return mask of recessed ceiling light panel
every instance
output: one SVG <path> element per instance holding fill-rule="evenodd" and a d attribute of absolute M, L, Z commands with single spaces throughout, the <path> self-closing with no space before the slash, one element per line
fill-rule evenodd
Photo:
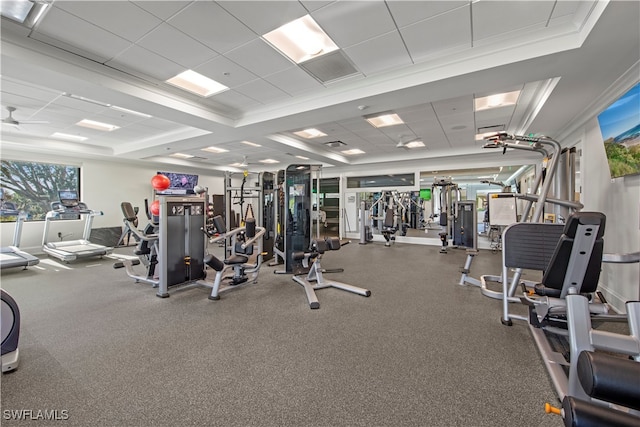
<path fill-rule="evenodd" d="M 84 119 L 76 123 L 76 125 L 96 130 L 107 131 L 113 131 L 118 129 L 121 127 L 114 125 L 87 119 Z"/>
<path fill-rule="evenodd" d="M 254 147 L 261 147 L 261 145 L 253 142 L 244 140 L 245 141 L 239 141 L 242 143 L 249 146 Z"/>
<path fill-rule="evenodd" d="M 263 159 L 258 161 L 265 164 L 272 164 L 279 163 L 279 161 L 272 159 Z"/>
<path fill-rule="evenodd" d="M 268 33 L 263 35 L 264 39 L 297 64 L 339 49 L 338 47 L 313 19 L 310 15 L 305 15 L 278 28 Z"/>
<path fill-rule="evenodd" d="M 366 117 L 365 119 L 373 126 L 377 128 L 396 125 L 405 123 L 396 113 L 385 113 L 376 116 Z"/>
<path fill-rule="evenodd" d="M 296 135 L 305 138 L 310 139 L 324 136 L 328 135 L 319 130 L 314 128 L 310 128 L 308 129 L 303 130 L 299 131 L 293 133 Z"/>
<path fill-rule="evenodd" d="M 51 136 L 55 138 L 64 139 L 72 141 L 78 141 L 80 142 L 85 141 L 89 138 L 78 135 L 69 134 L 57 132 L 56 132 L 51 135 Z"/>
<path fill-rule="evenodd" d="M 410 148 L 416 148 L 423 147 L 426 145 L 422 142 L 424 141 L 417 140 L 416 141 L 412 141 L 406 144 L 405 143 L 405 147 Z"/>
<path fill-rule="evenodd" d="M 475 111 L 479 111 L 513 105 L 517 103 L 521 91 L 511 91 L 513 92 L 502 93 L 496 94 L 474 99 L 474 103 Z"/>
<path fill-rule="evenodd" d="M 222 84 L 192 70 L 187 70 L 165 81 L 167 83 L 196 94 L 203 97 L 208 97 L 229 89 L 228 87 Z"/>
<path fill-rule="evenodd" d="M 195 156 L 187 154 L 178 152 L 170 154 L 170 157 L 173 157 L 185 159 L 193 158 Z"/>
<path fill-rule="evenodd" d="M 217 147 L 211 146 L 210 147 L 204 148 L 201 150 L 217 154 L 228 152 L 229 150 Z"/>
<path fill-rule="evenodd" d="M 366 153 L 363 150 L 359 149 L 350 149 L 348 150 L 343 150 L 342 153 L 346 155 L 353 155 L 362 154 Z"/>

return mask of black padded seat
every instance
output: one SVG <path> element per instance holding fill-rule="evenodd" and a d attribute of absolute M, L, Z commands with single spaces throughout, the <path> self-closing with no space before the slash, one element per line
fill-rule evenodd
<path fill-rule="evenodd" d="M 237 255 L 233 255 L 228 258 L 224 260 L 224 263 L 228 265 L 242 264 L 248 262 L 249 257 L 242 255 L 235 254 Z"/>
<path fill-rule="evenodd" d="M 535 286 L 535 292 L 539 295 L 561 298 L 564 284 L 574 249 L 580 252 L 574 253 L 574 257 L 588 254 L 579 251 L 579 248 L 574 248 L 574 244 L 578 238 L 583 237 L 577 235 L 578 227 L 582 226 L 584 236 L 593 237 L 592 232 L 597 230 L 589 258 L 586 262 L 586 271 L 581 283 L 574 283 L 570 285 L 579 287 L 580 293 L 586 294 L 594 292 L 597 288 L 600 274 L 604 243 L 603 238 L 606 220 L 605 215 L 599 212 L 578 212 L 571 215 L 564 226 L 563 233 L 555 249 L 548 267 L 544 274 L 541 282 Z"/>

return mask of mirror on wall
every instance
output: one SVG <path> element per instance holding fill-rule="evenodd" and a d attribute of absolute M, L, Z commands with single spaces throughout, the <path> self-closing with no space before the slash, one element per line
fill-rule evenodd
<path fill-rule="evenodd" d="M 395 189 L 372 191 L 347 192 L 345 199 L 345 232 L 350 233 L 359 233 L 359 212 L 363 202 L 366 207 L 367 219 L 366 224 L 374 234 L 380 234 L 384 220 L 385 211 L 389 208 L 394 210 L 398 228 L 397 236 L 428 238 L 439 240 L 439 234 L 446 230 L 447 217 L 453 213 L 449 205 L 458 200 L 472 200 L 476 202 L 477 212 L 478 235 L 490 240 L 496 233 L 492 233 L 487 211 L 488 201 L 490 193 L 527 191 L 527 183 L 534 178 L 535 167 L 530 165 L 515 165 L 468 169 L 420 171 L 420 190 Z"/>

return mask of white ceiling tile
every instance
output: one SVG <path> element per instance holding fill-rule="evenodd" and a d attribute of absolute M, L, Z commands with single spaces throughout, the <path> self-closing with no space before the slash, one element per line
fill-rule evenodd
<path fill-rule="evenodd" d="M 248 42 L 257 36 L 252 31 L 217 4 L 213 2 L 206 2 L 198 1 L 191 4 L 169 20 L 167 22 L 210 48 L 221 54 Z"/>
<path fill-rule="evenodd" d="M 68 44 L 92 53 L 93 58 L 100 57 L 103 61 L 111 58 L 127 48 L 131 43 L 125 39 L 113 34 L 58 8 L 53 7 L 47 14 L 45 19 L 40 23 L 37 29 L 31 36 L 32 38 L 39 39 L 38 35 L 43 35 Z"/>
<path fill-rule="evenodd" d="M 2 103 L 6 104 L 7 97 L 12 96 L 19 96 L 33 101 L 34 105 L 42 105 L 37 101 L 48 102 L 58 97 L 62 92 L 47 88 L 21 82 L 8 78 L 4 78 L 2 82 Z"/>
<path fill-rule="evenodd" d="M 431 103 L 429 103 L 396 110 L 397 113 L 404 121 L 409 123 L 417 121 L 433 120 L 437 120 L 433 107 Z"/>
<path fill-rule="evenodd" d="M 324 1 L 318 0 L 300 0 L 300 1 L 307 10 L 311 12 L 317 10 L 330 4 L 335 0 Z"/>
<path fill-rule="evenodd" d="M 119 54 L 113 60 L 106 62 L 107 65 L 128 72 L 139 72 L 159 80 L 164 81 L 176 75 L 184 70 L 184 66 L 175 63 L 166 58 L 137 45 L 133 45 Z"/>
<path fill-rule="evenodd" d="M 308 74 L 297 66 L 293 66 L 285 70 L 269 75 L 263 78 L 283 91 L 291 95 L 298 95 L 322 87 L 322 84 Z"/>
<path fill-rule="evenodd" d="M 196 71 L 230 88 L 234 88 L 242 85 L 259 78 L 256 75 L 223 56 L 218 56 L 195 68 Z"/>
<path fill-rule="evenodd" d="M 388 1 L 387 4 L 391 12 L 396 23 L 399 28 L 415 23 L 422 20 L 431 18 L 438 15 L 457 8 L 468 5 L 469 1 L 416 1 Z"/>
<path fill-rule="evenodd" d="M 255 80 L 237 88 L 235 90 L 243 94 L 264 104 L 278 100 L 279 100 L 291 97 L 287 93 L 281 90 L 264 80 Z"/>
<path fill-rule="evenodd" d="M 154 117 L 152 117 L 141 122 L 136 125 L 140 128 L 148 128 L 147 132 L 154 134 L 159 134 L 179 128 L 184 128 L 185 126 L 177 123 L 161 119 Z"/>
<path fill-rule="evenodd" d="M 212 98 L 217 101 L 234 108 L 238 110 L 243 110 L 252 108 L 260 105 L 259 102 L 241 93 L 234 90 L 228 90 L 215 95 Z"/>
<path fill-rule="evenodd" d="M 161 20 L 146 11 L 127 1 L 61 1 L 55 1 L 54 6 L 62 9 L 84 20 L 130 41 L 134 42 L 158 25 L 162 22 Z"/>
<path fill-rule="evenodd" d="M 455 115 L 463 113 L 469 114 L 473 112 L 474 106 L 472 96 L 465 96 L 434 102 L 432 104 L 437 116 L 441 119 L 449 115 Z"/>
<path fill-rule="evenodd" d="M 475 113 L 475 124 L 476 129 L 489 126 L 501 125 L 505 125 L 505 131 L 508 128 L 515 109 L 515 105 L 501 107 L 484 110 Z"/>
<path fill-rule="evenodd" d="M 480 1 L 472 3 L 473 31 L 473 40 L 476 41 L 525 28 L 538 27 L 544 27 L 552 12 L 555 1 L 538 0 L 536 1 L 498 1 L 491 0 L 487 1 Z"/>
<path fill-rule="evenodd" d="M 578 9 L 582 4 L 589 3 L 594 3 L 594 1 L 584 1 L 563 0 L 556 3 L 553 9 L 552 18 L 553 19 L 562 17 L 566 15 L 574 15 Z"/>
<path fill-rule="evenodd" d="M 335 2 L 311 14 L 315 20 L 337 45 L 343 49 L 371 38 L 387 33 L 396 29 L 395 25 L 384 2 L 375 1 L 347 1 L 343 2 Z"/>
<path fill-rule="evenodd" d="M 167 20 L 189 4 L 189 2 L 181 1 L 170 1 L 162 0 L 158 1 L 146 0 L 141 1 L 133 1 L 137 6 L 151 13 L 162 20 Z"/>
<path fill-rule="evenodd" d="M 167 24 L 162 24 L 144 37 L 137 44 L 189 69 L 197 66 L 216 56 L 217 53 L 178 30 Z"/>
<path fill-rule="evenodd" d="M 225 54 L 225 56 L 239 65 L 259 76 L 264 76 L 283 71 L 291 67 L 292 63 L 280 53 L 261 39 L 256 39 L 248 43 Z"/>
<path fill-rule="evenodd" d="M 258 35 L 263 35 L 291 21 L 301 17 L 307 14 L 306 10 L 298 1 L 217 1 L 221 6 L 251 29 Z"/>
<path fill-rule="evenodd" d="M 403 28 L 400 31 L 411 56 L 414 62 L 419 62 L 428 57 L 434 56 L 441 52 L 459 47 L 471 48 L 470 8 L 467 6 L 447 12 L 431 19 L 421 21 Z"/>
<path fill-rule="evenodd" d="M 394 31 L 368 40 L 344 49 L 344 51 L 349 57 L 359 71 L 366 75 L 370 75 L 393 68 L 399 68 L 412 64 L 411 58 L 408 53 L 398 32 Z"/>
<path fill-rule="evenodd" d="M 404 136 L 410 137 L 414 137 L 412 130 L 405 124 L 399 124 L 401 125 L 388 126 L 377 129 L 382 133 L 392 140 L 397 142 Z"/>

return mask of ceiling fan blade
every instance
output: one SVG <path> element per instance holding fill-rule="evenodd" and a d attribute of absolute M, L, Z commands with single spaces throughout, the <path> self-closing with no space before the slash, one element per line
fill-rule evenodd
<path fill-rule="evenodd" d="M 31 120 L 23 120 L 25 121 L 20 120 L 19 123 L 20 124 L 48 124 L 51 122 L 47 121 Z"/>

